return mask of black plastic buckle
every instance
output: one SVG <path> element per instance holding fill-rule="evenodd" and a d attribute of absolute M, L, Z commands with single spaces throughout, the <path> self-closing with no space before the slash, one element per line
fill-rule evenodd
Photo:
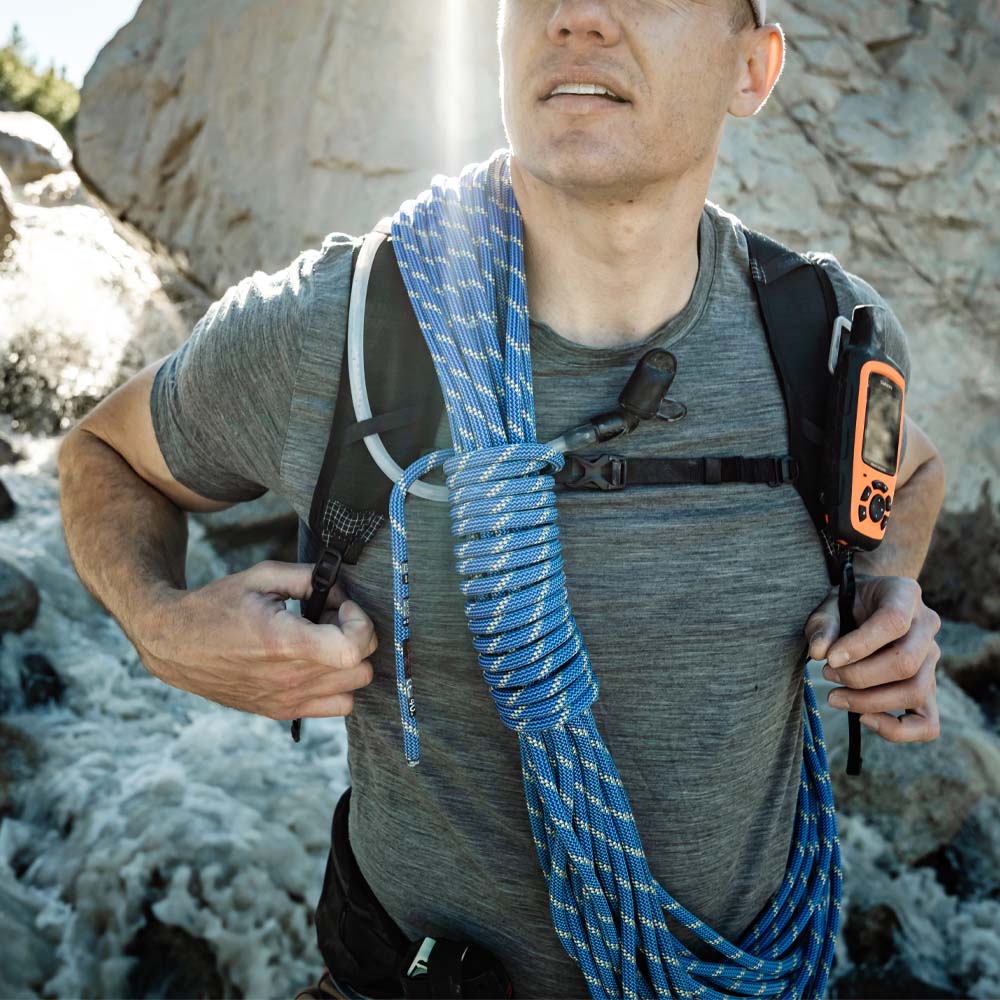
<path fill-rule="evenodd" d="M 606 491 L 623 489 L 626 484 L 626 459 L 622 456 L 614 455 L 584 456 L 568 453 L 566 459 L 572 478 L 560 481 L 563 486 L 570 489 L 581 489 L 586 488 Z"/>
<path fill-rule="evenodd" d="M 303 604 L 303 616 L 314 623 L 318 623 L 319 617 L 325 606 L 327 596 L 338 578 L 343 559 L 341 551 L 327 547 L 322 553 L 316 563 L 312 573 L 311 580 L 312 591 L 309 597 Z"/>
<path fill-rule="evenodd" d="M 793 457 L 784 455 L 784 457 L 772 459 L 773 470 L 771 478 L 767 482 L 768 486 L 773 488 L 783 484 L 793 482 L 798 478 L 799 472 L 798 461 Z"/>

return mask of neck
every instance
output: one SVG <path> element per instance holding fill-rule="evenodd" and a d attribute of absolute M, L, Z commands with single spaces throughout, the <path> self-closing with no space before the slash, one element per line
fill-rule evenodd
<path fill-rule="evenodd" d="M 523 220 L 525 268 L 531 318 L 545 323 L 567 339 L 592 347 L 618 346 L 643 340 L 683 309 L 690 298 L 698 272 L 698 230 L 709 178 L 691 175 L 670 182 L 670 187 L 644 190 L 633 198 L 597 198 L 550 186 L 530 173 L 511 156 L 511 180 Z"/>

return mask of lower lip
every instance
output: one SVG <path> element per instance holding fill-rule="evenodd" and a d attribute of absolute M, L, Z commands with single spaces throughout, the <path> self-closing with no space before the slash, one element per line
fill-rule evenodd
<path fill-rule="evenodd" d="M 565 113 L 582 115 L 623 109 L 629 106 L 629 102 L 620 102 L 596 95 L 558 94 L 543 100 L 546 105 L 554 109 Z"/>

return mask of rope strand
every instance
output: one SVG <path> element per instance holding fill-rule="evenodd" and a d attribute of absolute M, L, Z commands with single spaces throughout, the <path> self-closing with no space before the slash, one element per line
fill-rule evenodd
<path fill-rule="evenodd" d="M 822 997 L 829 974 L 838 926 L 842 886 L 839 841 L 821 723 L 809 678 L 805 678 L 803 763 L 793 838 L 784 882 L 738 945 L 725 939 L 670 896 L 650 871 L 623 782 L 596 727 L 591 707 L 600 689 L 573 614 L 563 573 L 553 475 L 565 463 L 562 453 L 536 441 L 521 218 L 510 182 L 508 149 L 499 149 L 483 164 L 469 164 L 458 177 L 434 176 L 430 190 L 403 204 L 392 220 L 393 244 L 400 270 L 442 386 L 454 448 L 425 456 L 406 469 L 390 498 L 395 606 L 395 649 L 398 693 L 406 758 L 412 766 L 419 761 L 419 735 L 409 651 L 410 628 L 405 498 L 415 479 L 443 467 L 448 487 L 456 560 L 473 647 L 501 721 L 518 732 L 528 817 L 541 869 L 547 882 L 553 926 L 566 952 L 576 961 L 595 1000 L 683 997 Z M 722 955 L 719 963 L 700 960 L 670 932 L 667 913 Z"/>

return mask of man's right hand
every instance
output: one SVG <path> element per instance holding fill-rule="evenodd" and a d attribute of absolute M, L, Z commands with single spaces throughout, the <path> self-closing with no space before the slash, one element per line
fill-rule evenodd
<path fill-rule="evenodd" d="M 144 665 L 160 680 L 223 705 L 280 720 L 348 715 L 353 708 L 353 692 L 372 681 L 373 669 L 368 659 L 378 644 L 370 617 L 336 585 L 331 591 L 317 625 L 285 607 L 285 599 L 304 600 L 311 591 L 312 565 L 265 560 L 249 569 L 212 582 L 196 590 L 168 590 L 133 636 Z"/>

